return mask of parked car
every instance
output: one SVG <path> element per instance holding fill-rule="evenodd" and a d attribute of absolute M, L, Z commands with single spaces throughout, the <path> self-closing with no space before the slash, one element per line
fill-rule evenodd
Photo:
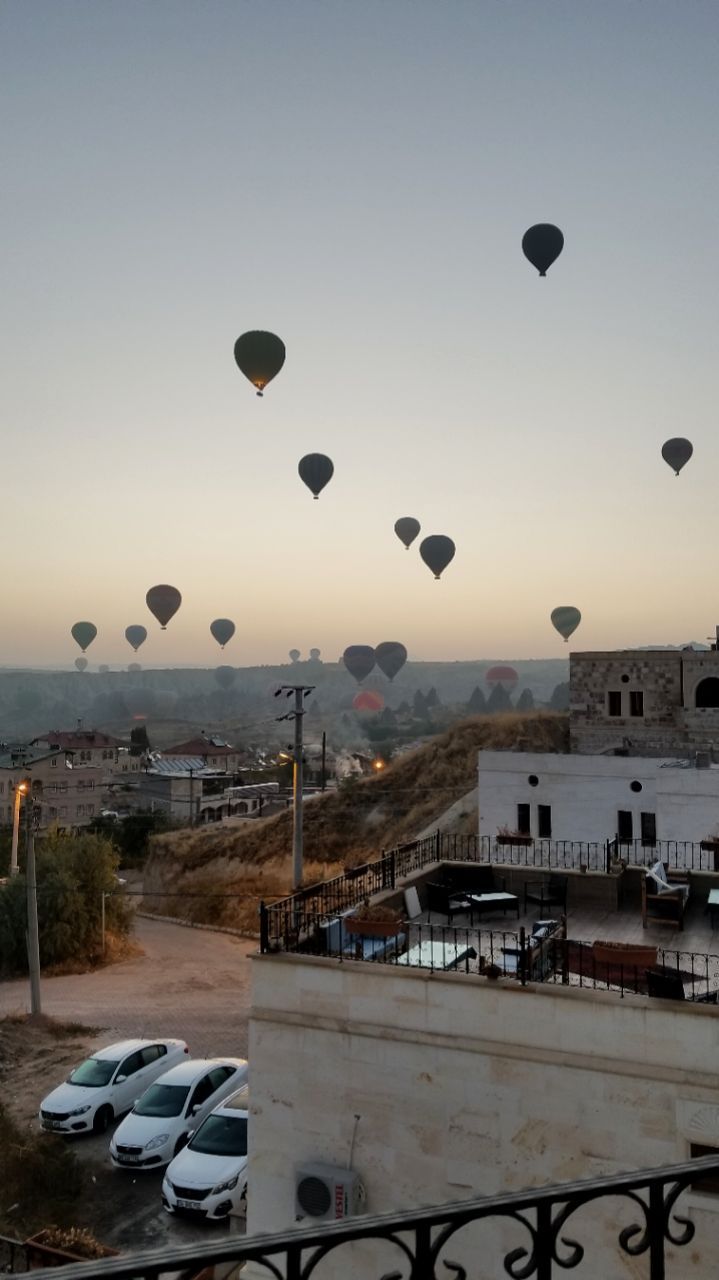
<path fill-rule="evenodd" d="M 196 1217 L 218 1220 L 226 1218 L 230 1213 L 245 1214 L 247 1201 L 247 1180 L 246 1176 L 248 1145 L 247 1139 L 249 1099 L 248 1087 L 244 1086 L 211 1112 L 191 1137 L 189 1142 L 171 1162 L 166 1171 L 162 1186 L 162 1202 L 168 1213 L 183 1212 Z"/>
<path fill-rule="evenodd" d="M 233 1058 L 200 1060 L 192 1059 L 181 1063 L 165 1073 L 145 1092 L 116 1130 L 110 1144 L 112 1162 L 119 1167 L 150 1168 L 168 1164 L 186 1143 L 190 1134 L 219 1103 L 247 1082 L 247 1061 Z"/>
<path fill-rule="evenodd" d="M 188 1046 L 180 1039 L 156 1040 L 133 1039 L 116 1043 L 98 1051 L 73 1070 L 66 1081 L 55 1089 L 42 1101 L 39 1116 L 42 1128 L 63 1133 L 104 1132 L 113 1121 L 123 1115 L 156 1079 L 189 1054 Z"/>

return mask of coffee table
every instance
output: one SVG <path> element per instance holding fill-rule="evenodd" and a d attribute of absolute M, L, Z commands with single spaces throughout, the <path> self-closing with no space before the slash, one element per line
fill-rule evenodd
<path fill-rule="evenodd" d="M 481 915 L 487 911 L 493 911 L 502 910 L 505 914 L 510 907 L 516 909 L 517 918 L 519 918 L 519 896 L 504 892 L 494 892 L 479 894 L 470 893 L 466 895 L 471 903 L 470 917 L 473 922 L 473 915 L 475 911 Z"/>

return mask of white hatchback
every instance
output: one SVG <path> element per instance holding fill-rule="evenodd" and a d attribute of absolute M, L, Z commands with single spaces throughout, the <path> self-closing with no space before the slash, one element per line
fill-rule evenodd
<path fill-rule="evenodd" d="M 233 1058 L 199 1060 L 193 1059 L 182 1062 L 160 1077 L 140 1099 L 116 1130 L 110 1144 L 112 1162 L 119 1167 L 146 1169 L 168 1164 L 185 1144 L 189 1135 L 219 1103 L 247 1082 L 248 1066 L 247 1061 Z"/>
<path fill-rule="evenodd" d="M 193 1216 L 216 1220 L 225 1219 L 231 1213 L 245 1215 L 247 1202 L 247 1170 L 249 1092 L 246 1085 L 215 1108 L 194 1133 L 186 1146 L 172 1161 L 166 1171 L 162 1186 L 162 1202 L 168 1213 L 183 1212 Z"/>
<path fill-rule="evenodd" d="M 133 1039 L 113 1044 L 100 1050 L 75 1068 L 66 1081 L 50 1093 L 41 1103 L 39 1118 L 43 1129 L 63 1133 L 104 1132 L 113 1121 L 123 1115 L 157 1078 L 190 1053 L 183 1040 L 151 1040 Z"/>

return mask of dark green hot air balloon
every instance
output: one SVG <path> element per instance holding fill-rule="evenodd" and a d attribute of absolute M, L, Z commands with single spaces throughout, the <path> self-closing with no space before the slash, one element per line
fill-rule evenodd
<path fill-rule="evenodd" d="M 546 276 L 546 272 L 562 251 L 564 244 L 564 237 L 562 231 L 552 224 L 536 224 L 527 230 L 522 240 L 522 248 L 525 255 L 532 265 L 536 267 L 541 277 Z"/>
<path fill-rule="evenodd" d="M 285 346 L 281 339 L 274 334 L 266 331 L 248 331 L 238 338 L 234 347 L 234 358 L 240 370 L 256 388 L 258 396 L 262 397 L 265 386 L 282 370 L 286 355 Z"/>
<path fill-rule="evenodd" d="M 221 618 L 213 621 L 210 625 L 210 630 L 213 637 L 220 645 L 223 648 L 231 639 L 235 633 L 236 628 L 234 622 L 229 619 Z"/>
<path fill-rule="evenodd" d="M 125 637 L 135 652 L 138 650 L 147 638 L 147 631 L 145 627 L 139 624 L 134 624 L 127 627 L 125 631 Z"/>
<path fill-rule="evenodd" d="M 230 666 L 225 665 L 217 668 L 215 672 L 215 680 L 222 690 L 228 690 L 234 682 L 236 677 L 236 669 Z"/>
<path fill-rule="evenodd" d="M 349 673 L 360 683 L 373 669 L 375 665 L 375 650 L 371 646 L 359 645 L 348 646 L 343 655 L 342 660 Z"/>
<path fill-rule="evenodd" d="M 84 621 L 78 621 L 71 628 L 71 635 L 84 653 L 97 635 L 97 628 L 92 622 Z"/>
<path fill-rule="evenodd" d="M 662 457 L 678 476 L 681 470 L 691 458 L 693 453 L 693 447 L 690 441 L 684 438 L 673 438 L 666 441 L 662 447 Z"/>
<path fill-rule="evenodd" d="M 178 610 L 182 602 L 181 594 L 177 588 L 166 584 L 160 584 L 151 588 L 146 595 L 146 602 L 150 611 L 161 624 L 161 629 L 165 630 L 168 623 Z"/>
<path fill-rule="evenodd" d="M 452 539 L 444 535 L 430 535 L 424 539 L 420 545 L 420 555 L 425 564 L 429 567 L 434 574 L 438 581 L 441 574 L 454 557 L 456 548 Z"/>
<path fill-rule="evenodd" d="M 314 453 L 303 456 L 298 465 L 298 472 L 302 480 L 316 499 L 332 477 L 334 472 L 334 467 L 330 458 L 324 455 Z"/>
<path fill-rule="evenodd" d="M 418 535 L 421 529 L 420 522 L 412 517 L 404 517 L 399 519 L 395 522 L 394 529 L 397 536 L 402 542 L 407 550 Z"/>
<path fill-rule="evenodd" d="M 550 615 L 552 624 L 566 642 L 579 625 L 581 621 L 581 613 L 576 607 L 568 606 L 561 606 L 554 609 Z"/>
<path fill-rule="evenodd" d="M 383 642 L 375 647 L 376 662 L 383 673 L 391 682 L 407 661 L 407 651 L 404 645 L 399 642 Z"/>

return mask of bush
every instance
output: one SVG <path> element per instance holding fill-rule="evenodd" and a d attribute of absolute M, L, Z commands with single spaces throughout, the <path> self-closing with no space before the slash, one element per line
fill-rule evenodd
<path fill-rule="evenodd" d="M 123 819 L 98 818 L 91 828 L 92 832 L 101 836 L 110 841 L 118 853 L 121 867 L 142 868 L 148 855 L 150 837 L 155 834 L 160 834 L 175 829 L 178 825 L 162 812 L 146 810 L 139 810 Z"/>
<path fill-rule="evenodd" d="M 30 1234 L 45 1226 L 49 1218 L 62 1225 L 70 1223 L 82 1190 L 83 1174 L 74 1151 L 58 1137 L 37 1132 L 23 1132 L 0 1104 L 0 1184 L 2 1191 L 0 1210 L 0 1233 L 11 1235 Z"/>

